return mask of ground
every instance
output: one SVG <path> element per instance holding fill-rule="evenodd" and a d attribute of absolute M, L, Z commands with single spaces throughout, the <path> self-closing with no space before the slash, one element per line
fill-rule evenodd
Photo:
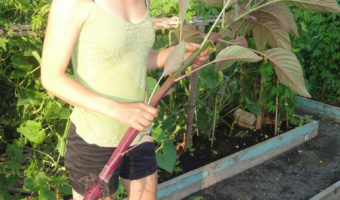
<path fill-rule="evenodd" d="M 240 174 L 225 180 L 206 189 L 189 196 L 184 200 L 198 200 L 202 199 L 207 200 L 307 200 L 339 180 L 340 180 L 340 125 L 330 121 L 319 119 L 320 123 L 318 136 L 302 145 L 248 170 Z"/>

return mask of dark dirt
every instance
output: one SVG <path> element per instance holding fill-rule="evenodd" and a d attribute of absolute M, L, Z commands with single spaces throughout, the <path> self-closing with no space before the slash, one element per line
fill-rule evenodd
<path fill-rule="evenodd" d="M 194 135 L 193 138 L 193 146 L 186 151 L 185 152 L 181 152 L 178 160 L 179 162 L 177 168 L 182 170 L 178 171 L 174 170 L 171 174 L 163 170 L 158 170 L 159 177 L 158 182 L 160 183 L 195 169 L 210 163 L 244 149 L 266 140 L 274 137 L 274 125 L 266 125 L 260 130 L 255 131 L 242 128 L 235 125 L 232 135 L 229 135 L 229 127 L 221 126 L 216 128 L 215 140 L 211 149 L 211 142 L 206 135 L 205 137 Z M 281 127 L 282 132 L 287 132 L 286 128 L 283 123 Z M 293 127 L 289 127 L 288 130 L 295 128 Z M 231 117 L 230 121 L 234 120 Z M 235 136 L 236 133 L 239 136 Z"/>
<path fill-rule="evenodd" d="M 206 200 L 307 200 L 339 180 L 340 180 L 340 125 L 330 121 L 320 119 L 320 124 L 318 136 L 302 145 L 248 170 L 240 174 L 225 180 L 206 189 L 189 196 L 184 200 L 198 200 L 202 199 Z"/>

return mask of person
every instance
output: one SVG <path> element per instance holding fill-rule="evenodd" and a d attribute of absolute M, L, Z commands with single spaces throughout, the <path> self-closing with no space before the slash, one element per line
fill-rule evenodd
<path fill-rule="evenodd" d="M 127 129 L 131 127 L 141 132 L 132 143 L 132 148 L 125 154 L 110 181 L 102 199 L 114 199 L 114 194 L 118 186 L 119 175 L 129 198 L 130 199 L 156 199 L 157 179 L 157 167 L 153 143 L 148 140 L 142 142 L 147 129 L 157 115 L 158 110 L 145 103 L 146 79 L 146 71 L 163 67 L 174 46 L 157 51 L 151 50 L 155 39 L 155 32 L 153 28 L 147 0 L 53 0 L 51 4 L 43 47 L 41 70 L 41 80 L 45 89 L 57 97 L 74 106 L 70 119 L 72 123 L 69 133 L 65 161 L 65 165 L 69 173 L 73 190 L 73 199 L 82 199 L 87 189 L 83 186 L 89 183 L 90 175 L 98 175 Z M 198 49 L 199 45 L 192 43 L 186 43 L 185 59 Z M 208 52 L 204 51 L 196 59 L 192 65 L 199 66 L 208 59 Z M 74 78 L 68 76 L 66 72 L 70 60 L 72 60 Z"/>

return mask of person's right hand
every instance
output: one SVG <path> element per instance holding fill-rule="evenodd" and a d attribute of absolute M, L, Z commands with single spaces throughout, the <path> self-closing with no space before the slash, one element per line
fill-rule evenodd
<path fill-rule="evenodd" d="M 146 131 L 147 127 L 151 124 L 155 117 L 157 117 L 158 113 L 158 109 L 155 108 L 147 104 L 143 103 L 119 103 L 119 105 L 117 109 L 116 110 L 116 116 L 115 118 L 122 123 L 127 125 L 141 132 Z"/>

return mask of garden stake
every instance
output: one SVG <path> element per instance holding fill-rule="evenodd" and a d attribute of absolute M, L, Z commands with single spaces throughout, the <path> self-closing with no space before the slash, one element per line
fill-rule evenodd
<path fill-rule="evenodd" d="M 104 167 L 98 176 L 99 178 L 96 184 L 89 189 L 84 198 L 84 200 L 95 200 L 103 195 L 103 192 L 100 186 L 107 185 L 112 175 L 119 163 L 123 155 L 122 155 L 128 148 L 138 134 L 140 132 L 130 127 L 126 132 L 124 136 Z M 151 100 L 150 105 L 156 107 L 159 102 L 166 94 L 175 82 L 174 80 L 182 73 L 186 70 L 186 67 L 190 65 L 193 61 L 203 50 L 207 48 L 211 44 L 208 42 L 204 44 L 194 53 L 186 60 L 182 64 L 178 71 L 168 77 L 167 79 L 155 95 Z"/>
<path fill-rule="evenodd" d="M 278 99 L 278 94 L 276 94 L 276 98 L 275 109 L 275 122 L 274 133 L 275 137 L 277 135 L 278 121 L 278 102 L 279 104 Z M 277 88 L 278 90 L 279 84 L 279 79 L 277 79 L 276 89 Z"/>

